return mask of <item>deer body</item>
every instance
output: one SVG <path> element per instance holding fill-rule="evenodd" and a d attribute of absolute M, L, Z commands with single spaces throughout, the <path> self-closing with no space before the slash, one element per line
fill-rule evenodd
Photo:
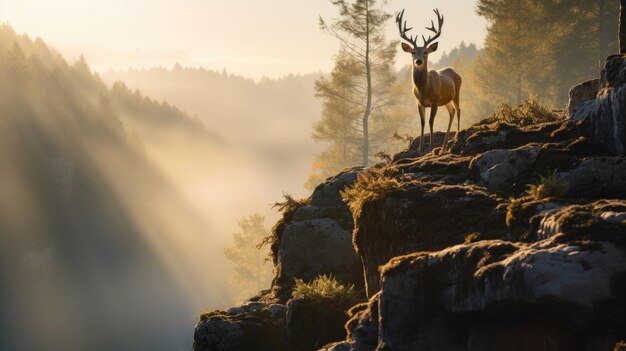
<path fill-rule="evenodd" d="M 403 10 L 397 17 L 396 21 L 399 27 L 401 37 L 412 45 L 402 42 L 402 50 L 412 55 L 413 93 L 417 102 L 421 123 L 421 135 L 419 147 L 420 153 L 423 147 L 426 108 L 430 108 L 429 124 L 430 128 L 430 138 L 429 145 L 431 150 L 433 146 L 433 125 L 439 106 L 444 106 L 449 110 L 450 118 L 444 142 L 444 147 L 447 142 L 450 129 L 456 113 L 457 117 L 457 134 L 460 129 L 460 89 L 463 79 L 451 68 L 447 68 L 437 71 L 428 69 L 428 55 L 438 49 L 438 43 L 430 44 L 440 36 L 443 23 L 443 16 L 436 10 L 440 29 L 436 30 L 433 21 L 431 28 L 427 28 L 435 33 L 435 36 L 426 40 L 423 36 L 424 46 L 418 46 L 416 42 L 417 38 L 409 37 L 405 34 L 412 28 L 406 28 L 406 21 L 402 27 Z"/>

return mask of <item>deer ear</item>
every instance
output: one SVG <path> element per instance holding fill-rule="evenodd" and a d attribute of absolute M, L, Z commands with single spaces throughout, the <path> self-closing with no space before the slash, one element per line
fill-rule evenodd
<path fill-rule="evenodd" d="M 438 42 L 434 43 L 428 47 L 427 52 L 427 53 L 431 54 L 429 53 L 435 52 L 438 48 Z"/>
<path fill-rule="evenodd" d="M 412 53 L 413 50 L 411 46 L 406 43 L 402 42 L 401 45 L 402 48 L 404 52 L 411 53 Z"/>

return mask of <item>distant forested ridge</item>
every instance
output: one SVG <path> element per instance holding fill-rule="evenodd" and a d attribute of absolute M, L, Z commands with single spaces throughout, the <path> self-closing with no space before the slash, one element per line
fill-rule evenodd
<path fill-rule="evenodd" d="M 195 252 L 178 244 L 211 235 L 211 226 L 186 203 L 153 163 L 147 145 L 154 142 L 170 143 L 181 136 L 206 150 L 223 141 L 196 119 L 170 105 L 152 100 L 119 84 L 110 89 L 91 71 L 83 58 L 71 65 L 41 40 L 17 34 L 5 24 L 0 30 L 0 227 L 0 350 L 45 349 L 52 350 L 170 350 L 185 346 L 194 300 L 188 287 L 201 281 L 189 264 L 199 257 L 210 257 L 210 250 L 201 253 L 201 244 Z M 219 302 L 220 293 L 215 285 L 194 287 Z M 212 271 L 208 263 L 202 274 L 220 282 L 221 273 Z M 170 241 L 175 231 L 180 241 Z"/>
<path fill-rule="evenodd" d="M 313 86 L 315 79 L 322 73 L 313 73 L 302 75 L 287 75 L 277 79 L 263 78 L 258 81 L 229 73 L 225 70 L 218 71 L 201 68 L 183 67 L 179 63 L 170 68 L 130 69 L 126 71 L 111 71 L 102 73 L 103 80 L 112 84 L 119 80 L 132 89 L 137 89 L 153 97 L 171 102 L 196 116 L 208 127 L 219 132 L 232 148 L 238 149 L 256 163 L 260 172 L 270 179 L 265 192 L 274 196 L 263 201 L 270 203 L 279 197 L 283 190 L 298 194 L 304 193 L 303 183 L 315 156 L 322 148 L 310 141 L 311 129 L 321 110 L 320 103 L 316 100 Z"/>

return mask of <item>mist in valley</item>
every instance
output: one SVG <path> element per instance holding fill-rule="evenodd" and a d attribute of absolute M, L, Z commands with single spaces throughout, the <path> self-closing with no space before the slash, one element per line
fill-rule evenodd
<path fill-rule="evenodd" d="M 119 84 L 109 86 L 93 73 L 84 59 L 69 63 L 41 40 L 17 34 L 6 24 L 0 28 L 0 75 L 4 83 L 0 89 L 0 159 L 3 165 L 0 182 L 0 219 L 2 268 L 0 275 L 1 338 L 0 349 L 91 350 L 171 350 L 187 348 L 197 315 L 208 308 L 225 307 L 233 303 L 236 289 L 229 284 L 230 265 L 223 254 L 239 218 L 253 211 L 270 212 L 264 182 L 255 171 L 261 162 L 195 118 L 168 104 L 152 100 Z"/>
<path fill-rule="evenodd" d="M 307 191 L 303 185 L 314 158 L 324 147 L 311 141 L 311 127 L 321 112 L 321 102 L 314 97 L 314 81 L 322 74 L 290 75 L 277 79 L 264 78 L 257 81 L 221 71 L 185 67 L 176 64 L 169 68 L 133 69 L 126 71 L 109 71 L 101 73 L 102 80 L 116 88 L 140 92 L 160 101 L 166 101 L 191 114 L 209 128 L 218 133 L 223 144 L 217 152 L 200 152 L 194 147 L 189 148 L 191 154 L 175 149 L 187 143 L 183 140 L 176 146 L 162 145 L 157 138 L 149 142 L 155 160 L 174 183 L 182 186 L 181 191 L 208 216 L 214 216 L 213 221 L 220 228 L 219 232 L 226 236 L 236 229 L 236 222 L 240 217 L 253 213 L 260 213 L 267 217 L 269 226 L 277 217 L 276 212 L 271 210 L 271 204 L 282 198 L 283 191 L 297 197 L 304 197 Z"/>

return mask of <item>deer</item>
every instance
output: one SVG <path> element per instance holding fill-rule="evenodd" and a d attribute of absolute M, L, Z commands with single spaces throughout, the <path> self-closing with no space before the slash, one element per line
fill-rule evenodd
<path fill-rule="evenodd" d="M 397 15 L 396 20 L 401 37 L 405 42 L 400 43 L 403 51 L 412 55 L 412 73 L 413 91 L 418 107 L 421 123 L 421 136 L 418 150 L 421 154 L 423 146 L 426 108 L 430 108 L 430 117 L 429 121 L 430 131 L 429 148 L 433 150 L 433 125 L 439 106 L 444 106 L 449 110 L 450 118 L 443 145 L 444 149 L 448 140 L 455 113 L 457 117 L 457 137 L 460 130 L 460 119 L 461 113 L 460 104 L 460 90 L 462 82 L 462 77 L 451 68 L 447 68 L 436 71 L 428 69 L 428 55 L 436 51 L 438 47 L 438 42 L 434 42 L 440 37 L 445 18 L 440 13 L 438 9 L 434 9 L 438 22 L 438 29 L 432 20 L 431 27 L 424 27 L 435 34 L 427 39 L 422 35 L 423 47 L 417 44 L 418 36 L 406 36 L 413 27 L 407 28 L 407 23 L 403 20 L 404 9 Z"/>

